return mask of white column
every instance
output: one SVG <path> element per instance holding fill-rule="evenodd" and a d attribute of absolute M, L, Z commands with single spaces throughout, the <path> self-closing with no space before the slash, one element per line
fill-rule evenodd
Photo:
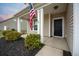
<path fill-rule="evenodd" d="M 73 3 L 73 55 L 78 56 L 79 56 L 79 4 L 75 3 L 74 5 Z"/>
<path fill-rule="evenodd" d="M 36 29 L 38 29 L 37 32 L 39 35 L 40 33 L 40 10 L 37 10 L 37 22 L 38 20 L 37 25 L 38 28 Z"/>
<path fill-rule="evenodd" d="M 21 32 L 21 22 L 19 16 L 17 19 L 17 31 L 20 32 Z"/>
<path fill-rule="evenodd" d="M 4 26 L 4 30 L 7 30 L 7 26 Z"/>
<path fill-rule="evenodd" d="M 38 10 L 37 11 L 37 15 L 38 25 L 38 29 L 37 33 L 41 35 L 41 42 L 42 44 L 44 39 L 42 38 L 44 38 L 44 34 L 43 30 L 45 29 L 43 29 L 44 23 L 44 15 L 43 8 L 42 8 Z"/>
<path fill-rule="evenodd" d="M 44 30 L 43 32 L 44 28 L 44 11 L 42 7 L 40 10 L 40 24 L 41 22 L 40 26 L 41 30 L 40 28 L 41 32 L 41 43 L 43 43 L 44 39 Z"/>
<path fill-rule="evenodd" d="M 49 12 L 49 37 L 52 35 L 50 35 L 50 31 L 51 21 L 50 20 L 51 20 L 50 16 L 51 18 L 50 14 L 51 15 Z"/>

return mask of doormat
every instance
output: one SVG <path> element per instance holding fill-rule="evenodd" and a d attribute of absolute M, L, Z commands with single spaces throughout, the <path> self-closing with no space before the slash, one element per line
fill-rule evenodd
<path fill-rule="evenodd" d="M 69 51 L 67 51 L 63 50 L 63 56 L 72 56 L 71 52 Z"/>

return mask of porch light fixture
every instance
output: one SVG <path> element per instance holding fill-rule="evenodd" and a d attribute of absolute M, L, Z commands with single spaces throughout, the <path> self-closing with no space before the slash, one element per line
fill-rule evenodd
<path fill-rule="evenodd" d="M 58 7 L 57 5 L 53 7 L 56 11 L 57 10 L 59 6 Z"/>

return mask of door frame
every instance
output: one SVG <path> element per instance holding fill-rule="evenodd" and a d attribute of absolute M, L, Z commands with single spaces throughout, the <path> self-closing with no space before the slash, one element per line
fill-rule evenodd
<path fill-rule="evenodd" d="M 53 37 L 64 38 L 64 17 L 56 17 L 52 19 L 52 35 Z M 54 20 L 59 20 L 57 19 L 62 19 L 62 36 L 54 36 Z"/>

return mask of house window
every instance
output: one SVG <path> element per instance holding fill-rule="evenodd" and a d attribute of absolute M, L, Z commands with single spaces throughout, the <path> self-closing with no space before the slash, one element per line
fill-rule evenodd
<path fill-rule="evenodd" d="M 33 24 L 33 30 L 37 30 L 37 19 L 34 19 Z"/>

